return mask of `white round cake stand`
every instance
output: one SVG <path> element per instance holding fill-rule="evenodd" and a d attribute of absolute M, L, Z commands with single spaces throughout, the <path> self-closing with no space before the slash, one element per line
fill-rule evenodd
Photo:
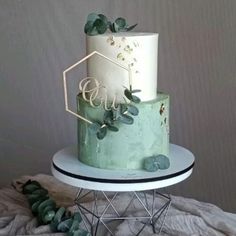
<path fill-rule="evenodd" d="M 59 180 L 65 183 L 79 188 L 77 196 L 75 200 L 82 217 L 84 228 L 93 235 L 98 235 L 99 230 L 99 226 L 103 225 L 110 235 L 115 235 L 112 231 L 110 223 L 115 220 L 136 220 L 141 223 L 141 227 L 134 233 L 139 236 L 147 225 L 151 225 L 154 233 L 160 233 L 164 224 L 165 218 L 171 203 L 171 199 L 170 195 L 160 193 L 155 190 L 179 183 L 189 177 L 193 170 L 195 156 L 188 150 L 178 145 L 170 144 L 170 152 L 169 156 L 170 162 L 170 167 L 165 170 L 159 170 L 155 172 L 148 172 L 144 170 L 106 170 L 93 167 L 84 164 L 78 160 L 77 148 L 75 146 L 62 149 L 56 153 L 53 157 L 51 168 L 52 174 Z M 127 202 L 127 207 L 120 212 L 116 209 L 114 202 L 118 195 L 122 193 L 131 194 L 131 198 Z M 134 201 L 138 201 L 145 211 L 145 215 L 141 216 L 130 216 L 129 208 Z M 94 203 L 90 209 L 83 205 L 84 199 L 89 196 L 93 197 Z M 107 202 L 107 206 L 103 211 L 99 212 L 98 202 L 101 198 Z M 165 200 L 165 203 L 157 209 L 155 209 L 155 201 L 158 196 Z M 113 210 L 113 215 L 108 211 L 111 207 Z M 157 223 L 159 223 L 159 230 L 157 230 Z M 152 196 L 148 195 L 148 192 L 151 192 Z"/>
<path fill-rule="evenodd" d="M 56 153 L 53 158 L 51 170 L 53 175 L 59 180 L 70 185 L 82 188 L 101 191 L 139 191 L 155 189 L 166 187 L 180 182 L 189 177 L 192 172 L 194 164 L 194 157 L 192 153 L 186 149 L 177 145 L 171 144 L 169 157 L 170 161 L 170 167 L 165 170 L 159 170 L 155 172 L 148 172 L 144 170 L 106 170 L 93 167 L 86 165 L 79 161 L 76 147 L 69 147 L 61 150 Z"/>

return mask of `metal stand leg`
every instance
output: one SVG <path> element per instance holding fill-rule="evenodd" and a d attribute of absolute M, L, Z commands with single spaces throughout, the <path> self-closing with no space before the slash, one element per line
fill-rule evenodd
<path fill-rule="evenodd" d="M 115 221 L 132 220 L 137 221 L 141 224 L 141 228 L 136 232 L 131 231 L 134 235 L 138 236 L 142 233 L 146 226 L 150 225 L 154 233 L 160 234 L 162 230 L 165 220 L 167 214 L 171 203 L 171 197 L 168 195 L 160 193 L 155 190 L 148 191 L 144 192 L 128 192 L 124 193 L 120 192 L 109 192 L 88 190 L 84 189 L 80 189 L 76 197 L 75 201 L 81 214 L 84 227 L 92 236 L 98 236 L 99 230 L 101 226 L 108 232 L 109 232 L 111 236 L 115 235 L 110 225 Z M 156 202 L 158 199 L 162 199 L 166 202 L 157 209 L 156 208 Z M 129 197 L 129 201 L 124 202 L 120 196 L 122 194 Z M 137 208 L 137 204 L 139 211 L 135 212 L 135 205 Z M 91 201 L 91 203 L 87 203 L 88 197 Z M 144 215 L 139 215 L 140 211 L 142 211 Z M 151 192 L 151 195 L 147 194 Z"/>

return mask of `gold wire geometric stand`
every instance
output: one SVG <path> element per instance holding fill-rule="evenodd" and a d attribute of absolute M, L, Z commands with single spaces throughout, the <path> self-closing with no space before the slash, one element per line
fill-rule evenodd
<path fill-rule="evenodd" d="M 128 222 L 130 232 L 134 235 L 138 236 L 143 234 L 146 227 L 152 227 L 153 233 L 160 234 L 162 230 L 171 202 L 171 198 L 169 194 L 163 194 L 155 190 L 127 192 L 109 192 L 81 189 L 80 189 L 76 197 L 75 202 L 81 215 L 84 229 L 88 231 L 92 236 L 107 235 L 115 236 L 116 235 L 113 229 L 125 220 Z M 155 205 L 156 201 L 161 199 L 165 202 L 156 209 Z M 135 221 L 135 227 L 132 227 L 129 223 Z M 142 215 L 139 215 L 141 211 Z"/>

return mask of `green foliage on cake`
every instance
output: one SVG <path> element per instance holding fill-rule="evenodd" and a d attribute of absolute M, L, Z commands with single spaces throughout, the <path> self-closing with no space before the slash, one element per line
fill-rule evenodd
<path fill-rule="evenodd" d="M 140 90 L 132 90 L 130 87 L 130 90 L 126 88 L 124 92 L 125 97 L 129 100 L 130 103 L 125 102 L 127 103 L 118 104 L 117 103 L 116 108 L 110 108 L 109 110 L 105 110 L 103 120 L 102 122 L 96 121 L 95 121 L 88 127 L 92 130 L 91 131 L 95 133 L 98 139 L 104 139 L 106 135 L 108 130 L 114 132 L 118 132 L 119 130 L 117 126 L 115 126 L 119 123 L 127 124 L 128 125 L 132 125 L 134 122 L 134 118 L 131 116 L 136 116 L 140 113 L 139 112 L 138 108 L 133 104 L 138 103 L 140 103 L 141 99 L 132 93 L 136 93 L 142 91 Z"/>
<path fill-rule="evenodd" d="M 80 224 L 82 220 L 81 216 L 79 212 L 74 213 L 73 215 L 69 212 L 63 207 L 58 207 L 55 202 L 48 194 L 48 190 L 42 187 L 37 181 L 33 181 L 29 180 L 22 187 L 22 193 L 25 194 L 31 207 L 32 213 L 37 217 L 39 224 L 50 224 L 50 227 L 53 232 L 63 232 L 67 234 L 65 235 L 72 236 L 78 236 L 76 235 L 85 236 L 91 235 L 85 230 L 81 229 Z"/>
<path fill-rule="evenodd" d="M 100 34 L 103 34 L 108 30 L 106 29 L 110 29 L 111 32 L 130 31 L 134 28 L 135 28 L 137 24 L 130 26 L 129 27 L 125 19 L 121 17 L 117 18 L 114 22 L 109 21 L 106 16 L 102 14 L 90 13 L 87 18 L 87 21 L 84 27 L 84 32 L 88 35 L 92 36 Z"/>
<path fill-rule="evenodd" d="M 89 129 L 89 123 L 78 121 L 78 159 L 85 164 L 98 168 L 121 170 L 140 170 L 144 169 L 144 160 L 148 157 L 156 156 L 159 154 L 169 157 L 169 95 L 165 94 L 158 94 L 156 99 L 149 101 L 142 102 L 138 104 L 129 103 L 130 105 L 134 105 L 139 109 L 138 117 L 128 113 L 128 115 L 134 119 L 133 125 L 127 125 L 119 121 L 114 121 L 114 126 L 118 128 L 119 132 L 113 132 L 107 128 L 106 136 L 102 140 L 98 139 L 94 130 Z M 77 99 L 78 106 L 77 107 L 79 113 L 83 116 L 92 121 L 97 121 L 101 127 L 102 123 L 103 125 L 104 115 L 106 112 L 110 117 L 111 112 L 105 110 L 103 106 L 93 107 L 79 95 Z M 161 163 L 160 169 L 158 165 L 159 170 L 163 167 Z M 163 112 L 159 112 L 162 107 Z M 105 121 L 109 122 L 109 119 Z"/>
<path fill-rule="evenodd" d="M 124 93 L 127 98 L 131 101 L 135 103 L 139 103 L 141 101 L 140 98 L 132 94 L 134 93 L 142 91 L 140 90 L 135 90 L 129 89 L 131 90 L 125 89 Z"/>
<path fill-rule="evenodd" d="M 161 170 L 168 169 L 170 165 L 170 163 L 169 158 L 164 155 L 160 155 L 162 154 L 154 156 L 149 157 L 144 160 L 144 169 L 147 171 L 152 172 L 156 171 L 160 169 Z"/>

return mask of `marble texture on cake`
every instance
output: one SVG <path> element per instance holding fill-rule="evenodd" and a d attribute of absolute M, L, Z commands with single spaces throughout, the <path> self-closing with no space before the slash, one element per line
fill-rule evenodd
<path fill-rule="evenodd" d="M 156 99 L 146 102 L 141 103 L 136 105 L 139 110 L 139 115 L 134 118 L 134 122 L 132 125 L 128 125 L 121 123 L 116 124 L 119 129 L 119 132 L 114 132 L 108 131 L 106 137 L 100 141 L 93 132 L 89 129 L 88 124 L 82 121 L 78 121 L 78 140 L 79 160 L 88 165 L 100 168 L 109 169 L 143 169 L 143 163 L 145 158 L 155 155 L 162 154 L 168 156 L 169 152 L 169 96 L 165 94 L 159 93 L 156 97 Z M 84 101 L 81 96 L 82 95 L 77 96 L 78 112 L 91 121 L 103 121 L 104 109 L 102 106 L 95 108 L 91 107 L 89 103 Z"/>
<path fill-rule="evenodd" d="M 140 89 L 142 90 L 138 95 L 142 101 L 149 101 L 156 98 L 157 85 L 158 47 L 158 34 L 153 33 L 120 32 L 122 33 L 106 33 L 102 35 L 91 36 L 87 36 L 87 54 L 97 51 L 102 54 L 111 59 L 126 67 L 130 66 L 133 89 Z M 108 96 L 108 100 L 112 100 L 114 93 L 117 97 L 117 102 L 124 102 L 122 95 L 125 87 L 129 88 L 128 78 L 128 74 L 126 70 L 122 69 L 98 56 L 94 56 L 88 60 L 87 68 L 88 76 L 96 78 L 104 88 L 100 90 L 100 95 L 102 98 L 105 92 Z"/>

